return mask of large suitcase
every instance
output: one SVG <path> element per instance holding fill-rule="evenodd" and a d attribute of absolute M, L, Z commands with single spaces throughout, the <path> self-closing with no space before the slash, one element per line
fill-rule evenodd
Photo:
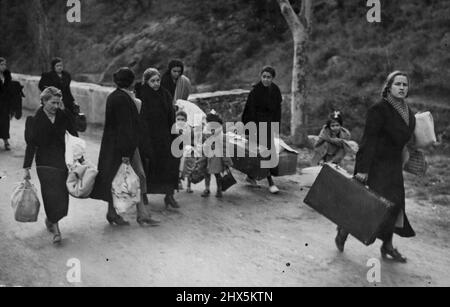
<path fill-rule="evenodd" d="M 266 178 L 270 175 L 270 169 L 265 169 L 261 168 L 261 162 L 265 160 L 261 155 L 262 147 L 256 149 L 256 145 L 255 147 L 256 151 L 250 151 L 254 149 L 245 138 L 241 138 L 230 136 L 226 136 L 226 140 L 228 146 L 231 146 L 234 150 L 234 154 L 232 158 L 233 168 L 247 175 L 256 180 L 262 180 Z M 240 157 L 238 156 L 237 152 L 245 152 L 245 157 Z"/>
<path fill-rule="evenodd" d="M 308 205 L 347 231 L 360 241 L 366 245 L 370 245 L 374 243 L 380 230 L 392 219 L 394 212 L 394 204 L 375 193 L 354 179 L 340 167 L 327 165 L 326 163 L 304 201 Z"/>

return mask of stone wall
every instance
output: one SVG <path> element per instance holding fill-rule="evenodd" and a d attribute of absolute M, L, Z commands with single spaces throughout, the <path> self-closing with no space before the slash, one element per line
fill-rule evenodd
<path fill-rule="evenodd" d="M 235 90 L 231 91 L 207 93 L 193 94 L 188 99 L 200 106 L 206 113 L 213 109 L 223 116 L 224 121 L 238 121 L 243 111 L 249 91 L 241 90 Z M 105 113 L 105 107 L 107 96 L 115 89 L 112 87 L 106 87 L 90 83 L 72 82 L 71 87 L 72 93 L 75 99 L 76 103 L 80 105 L 82 112 L 86 114 L 88 123 L 99 125 L 103 124 Z M 26 97 L 23 102 L 24 108 L 33 111 L 40 107 L 39 97 L 40 93 L 38 87 L 40 77 L 36 76 L 30 76 L 18 74 L 13 74 L 13 78 L 21 83 L 24 87 L 24 93 Z"/>

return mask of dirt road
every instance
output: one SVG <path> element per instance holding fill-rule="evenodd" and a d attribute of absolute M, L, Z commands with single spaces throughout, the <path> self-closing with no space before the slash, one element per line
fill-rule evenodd
<path fill-rule="evenodd" d="M 278 196 L 271 196 L 266 189 L 254 189 L 243 184 L 243 176 L 237 176 L 241 183 L 227 192 L 224 199 L 219 201 L 213 197 L 207 200 L 200 198 L 202 185 L 195 186 L 195 194 L 191 195 L 182 192 L 175 196 L 183 206 L 179 213 L 163 211 L 163 197 L 151 197 L 152 213 L 163 222 L 159 228 L 142 228 L 136 225 L 134 212 L 125 217 L 133 223 L 131 227 L 118 229 L 109 226 L 105 219 L 107 204 L 91 200 L 71 200 L 69 216 L 60 224 L 64 239 L 62 247 L 54 247 L 43 223 L 45 216 L 42 209 L 39 222 L 34 224 L 19 224 L 14 221 L 9 198 L 16 183 L 21 180 L 24 151 L 23 132 L 24 120 L 12 122 L 12 139 L 13 151 L 8 153 L 0 149 L 0 171 L 9 176 L 0 181 L 0 285 L 15 286 L 387 286 L 450 286 L 450 206 L 437 206 L 408 199 L 407 206 L 410 219 L 418 234 L 417 238 L 406 240 L 396 238 L 396 245 L 410 260 L 406 265 L 381 262 L 381 283 L 375 285 L 368 282 L 367 277 L 369 258 L 380 259 L 379 243 L 367 248 L 351 238 L 344 254 L 339 254 L 334 245 L 335 226 L 302 203 L 307 191 L 300 188 L 301 176 L 288 177 L 277 180 L 282 193 Z M 69 283 L 66 277 L 69 268 L 66 263 L 71 259 L 79 259 L 81 266 L 81 283 L 75 284 Z M 89 144 L 88 159 L 97 162 L 100 132 L 95 131 L 85 138 Z M 33 183 L 38 186 L 37 177 L 33 171 Z"/>

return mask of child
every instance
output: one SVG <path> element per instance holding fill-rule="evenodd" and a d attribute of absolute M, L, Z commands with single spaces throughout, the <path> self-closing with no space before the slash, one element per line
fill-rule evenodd
<path fill-rule="evenodd" d="M 351 133 L 343 127 L 343 121 L 342 114 L 336 110 L 330 115 L 326 124 L 323 128 L 314 147 L 315 147 L 315 154 L 311 164 L 316 165 L 323 163 L 329 163 L 340 164 L 346 155 L 348 144 L 347 142 L 350 141 Z"/>
<path fill-rule="evenodd" d="M 216 198 L 223 198 L 222 189 L 222 178 L 221 174 L 228 168 L 232 166 L 232 159 L 225 157 L 225 151 L 223 148 L 224 137 L 223 130 L 223 122 L 219 115 L 214 110 L 206 116 L 207 125 L 205 133 L 207 137 L 207 141 L 204 144 L 203 148 L 204 152 L 207 157 L 207 172 L 205 178 L 205 190 L 202 195 L 202 197 L 209 197 L 211 193 L 210 190 L 211 175 L 215 175 L 217 186 Z M 222 145 L 221 152 L 221 156 L 215 156 L 216 151 L 214 147 L 218 145 Z M 217 140 L 213 143 L 208 141 L 209 140 Z"/>
<path fill-rule="evenodd" d="M 181 181 L 187 178 L 187 193 L 192 193 L 190 175 L 195 167 L 196 160 L 195 157 L 195 151 L 192 145 L 192 140 L 193 136 L 191 127 L 187 124 L 188 118 L 187 113 L 182 110 L 178 110 L 176 114 L 176 127 L 178 132 L 179 130 L 179 135 L 184 135 L 191 141 L 183 149 L 183 157 L 181 158 L 180 169 L 180 191 L 183 187 Z"/>

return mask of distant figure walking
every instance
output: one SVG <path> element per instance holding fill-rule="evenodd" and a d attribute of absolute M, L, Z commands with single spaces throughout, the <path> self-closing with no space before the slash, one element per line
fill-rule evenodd
<path fill-rule="evenodd" d="M 179 100 L 187 100 L 192 90 L 192 87 L 190 79 L 184 75 L 184 65 L 181 61 L 177 60 L 173 60 L 169 62 L 168 70 L 163 74 L 161 82 L 161 86 L 169 92 L 173 98 L 173 102 L 175 103 Z"/>
<path fill-rule="evenodd" d="M 161 87 L 161 77 L 159 71 L 153 68 L 149 68 L 144 72 L 142 84 L 136 85 L 136 95 L 142 102 L 142 108 L 141 117 L 146 129 L 145 133 L 146 141 L 144 144 L 145 148 L 140 152 L 145 152 L 144 165 L 147 177 L 148 193 L 165 195 L 165 200 L 166 208 L 171 208 L 178 209 L 179 205 L 174 197 L 174 193 L 179 185 L 179 175 L 180 159 L 174 157 L 171 149 L 173 140 L 178 136 L 172 134 L 172 128 L 175 123 L 175 111 L 171 95 L 165 88 Z"/>
<path fill-rule="evenodd" d="M 416 124 L 415 117 L 405 100 L 408 96 L 410 85 L 408 76 L 405 72 L 395 71 L 389 75 L 382 91 L 382 100 L 370 108 L 368 112 L 365 129 L 361 146 L 357 156 L 355 169 L 356 179 L 366 184 L 374 191 L 394 203 L 396 210 L 389 221 L 380 232 L 378 237 L 383 241 L 381 252 L 383 258 L 389 256 L 395 261 L 404 263 L 408 260 L 393 247 L 393 237 L 394 233 L 404 237 L 414 237 L 415 233 L 408 220 L 405 209 L 405 194 L 403 172 L 403 152 L 407 144 L 412 138 Z M 338 229 L 338 234 L 336 238 L 336 244 L 339 250 L 343 252 L 348 233 L 343 229 Z"/>
<path fill-rule="evenodd" d="M 250 93 L 248 98 L 242 118 L 242 122 L 245 124 L 252 122 L 257 125 L 257 141 L 259 146 L 261 132 L 259 126 L 260 123 L 267 123 L 267 129 L 266 136 L 268 137 L 267 144 L 269 150 L 271 150 L 274 143 L 274 133 L 273 124 L 277 123 L 279 126 L 281 121 L 281 109 L 282 97 L 280 89 L 273 81 L 276 76 L 276 72 L 274 68 L 267 66 L 263 68 L 260 77 L 260 82 L 256 84 Z M 270 188 L 270 192 L 273 194 L 279 194 L 279 189 L 275 184 L 271 175 L 267 177 Z M 247 177 L 247 181 L 256 186 L 256 182 L 252 177 Z"/>
<path fill-rule="evenodd" d="M 6 151 L 10 151 L 11 149 L 9 141 L 10 137 L 10 120 L 14 115 L 16 119 L 20 119 L 22 115 L 22 96 L 23 98 L 22 85 L 18 82 L 12 80 L 11 73 L 7 68 L 7 63 L 6 59 L 0 57 L 0 139 L 2 139 L 4 143 L 4 147 Z"/>
<path fill-rule="evenodd" d="M 51 62 L 51 71 L 43 73 L 40 81 L 38 86 L 41 91 L 50 86 L 58 88 L 62 93 L 62 100 L 64 107 L 68 112 L 69 116 L 73 116 L 72 114 L 78 113 L 76 108 L 75 101 L 70 88 L 71 82 L 72 81 L 71 76 L 68 72 L 64 70 L 64 64 L 62 58 L 54 58 Z"/>

